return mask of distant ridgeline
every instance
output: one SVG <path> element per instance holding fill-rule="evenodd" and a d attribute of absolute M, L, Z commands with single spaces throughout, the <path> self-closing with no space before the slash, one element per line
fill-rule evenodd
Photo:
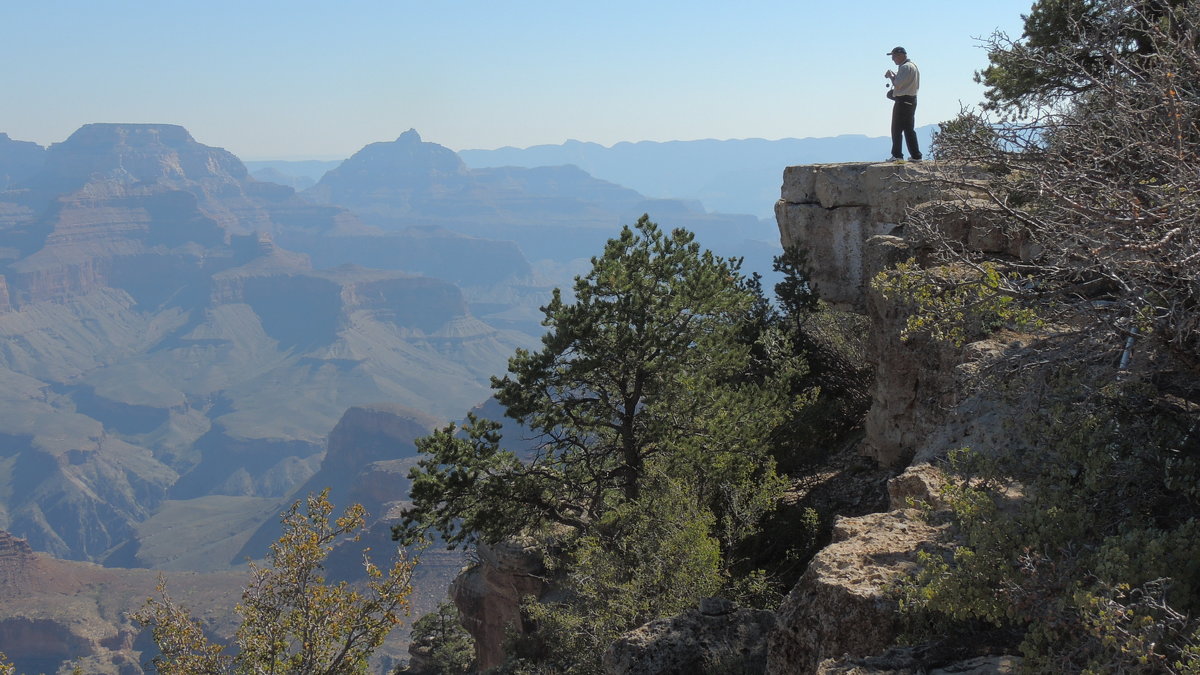
<path fill-rule="evenodd" d="M 518 149 L 464 150 L 456 154 L 436 144 L 422 142 L 414 130 L 392 142 L 371 144 L 345 162 L 248 162 L 256 177 L 302 188 L 306 197 L 351 208 L 367 222 L 387 228 L 416 219 L 426 223 L 436 222 L 459 231 L 516 241 L 531 260 L 565 261 L 592 256 L 607 237 L 612 218 L 627 224 L 646 212 L 667 227 L 683 226 L 697 233 L 700 243 L 722 255 L 745 257 L 745 270 L 771 277 L 772 258 L 780 252 L 772 208 L 780 193 L 779 167 L 791 164 L 875 160 L 887 151 L 889 139 L 852 134 L 830 138 L 711 140 L 621 143 L 609 147 L 576 141 Z M 380 185 L 369 193 L 365 176 L 408 175 L 403 187 Z M 927 144 L 934 128 L 932 124 L 917 130 Z M 419 194 L 411 193 L 423 181 L 430 190 Z M 564 237 L 563 225 L 572 230 Z"/>
<path fill-rule="evenodd" d="M 568 141 L 559 145 L 541 145 L 524 148 L 505 147 L 493 150 L 463 150 L 458 153 L 468 165 L 475 168 L 510 166 L 528 167 L 573 164 L 596 177 L 623 185 L 652 196 L 699 200 L 708 209 L 718 212 L 752 214 L 760 218 L 773 219 L 772 207 L 780 193 L 780 166 L 834 162 L 876 161 L 888 153 L 890 139 L 860 135 L 842 135 L 835 137 L 816 138 L 701 140 L 657 142 L 622 142 L 609 147 L 590 142 Z M 925 148 L 936 125 L 927 125 L 917 130 Z"/>

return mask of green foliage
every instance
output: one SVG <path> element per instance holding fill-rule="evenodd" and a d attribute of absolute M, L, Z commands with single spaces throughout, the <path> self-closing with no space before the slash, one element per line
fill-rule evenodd
<path fill-rule="evenodd" d="M 394 529 L 394 535 L 409 544 L 421 541 L 429 528 L 438 531 L 446 543 L 452 547 L 481 538 L 486 541 L 498 541 L 516 532 L 541 525 L 544 520 L 571 523 L 578 523 L 576 506 L 558 499 L 556 494 L 546 487 L 548 469 L 536 475 L 511 452 L 500 448 L 499 423 L 479 418 L 471 414 L 463 428 L 452 424 L 416 441 L 417 451 L 427 456 L 410 475 L 411 483 L 410 496 L 416 507 L 405 514 L 404 526 Z"/>
<path fill-rule="evenodd" d="M 1108 0 L 1037 0 L 1024 18 L 1024 31 L 1020 41 L 1012 41 L 1003 36 L 994 36 L 988 45 L 989 67 L 976 74 L 976 81 L 985 84 L 988 108 L 1025 110 L 1050 101 L 1073 97 L 1090 90 L 1120 71 L 1116 63 L 1120 58 L 1154 53 L 1155 47 L 1148 30 L 1169 20 L 1166 8 L 1186 6 L 1186 0 L 1136 0 L 1132 2 Z"/>
<path fill-rule="evenodd" d="M 765 517 L 758 533 L 746 540 L 739 546 L 737 563 L 721 595 L 735 601 L 739 606 L 775 610 L 798 579 L 811 559 L 827 539 L 832 518 L 823 519 L 815 509 L 781 502 L 777 508 Z"/>
<path fill-rule="evenodd" d="M 1003 327 L 1024 328 L 1041 326 L 1036 313 L 1030 308 L 1022 306 L 1015 291 L 1025 280 L 1015 274 L 1002 274 L 996 263 L 984 262 L 961 271 L 955 278 L 950 276 L 951 270 L 943 268 L 933 272 L 920 268 L 911 260 L 879 274 L 873 283 L 886 299 L 904 303 L 914 308 L 901 333 L 902 339 L 908 339 L 918 334 L 926 335 L 934 340 L 960 346 L 969 341 L 978 339 Z"/>
<path fill-rule="evenodd" d="M 864 317 L 854 313 L 833 311 L 818 299 L 803 271 L 806 254 L 801 249 L 789 248 L 775 260 L 775 271 L 783 273 L 783 280 L 775 285 L 775 294 L 782 312 L 768 317 L 767 322 L 785 333 L 794 352 L 802 356 L 807 367 L 796 373 L 791 382 L 791 394 L 804 399 L 805 405 L 794 407 L 791 414 L 774 432 L 775 457 L 779 466 L 789 474 L 801 472 L 823 461 L 859 428 L 870 404 L 870 388 L 875 375 L 866 358 L 866 347 L 869 331 Z"/>
<path fill-rule="evenodd" d="M 474 640 L 461 624 L 461 616 L 456 606 L 451 602 L 443 602 L 434 610 L 414 622 L 411 637 L 410 653 L 420 653 L 422 657 L 419 669 L 412 665 L 397 672 L 413 675 L 459 675 L 474 671 Z"/>
<path fill-rule="evenodd" d="M 1017 629 L 1024 635 L 1022 648 L 1031 669 L 1043 672 L 1200 672 L 1196 651 L 1199 623 L 1192 617 L 1200 606 L 1200 508 L 1191 493 L 1200 474 L 1193 460 L 1197 442 L 1189 437 L 1195 418 L 1156 396 L 1152 389 L 1139 382 L 1108 383 L 1100 387 L 1077 372 L 1059 372 L 1042 410 L 1014 423 L 1014 432 L 1027 450 L 995 459 L 963 451 L 951 457 L 956 476 L 943 491 L 959 538 L 942 554 L 924 553 L 921 571 L 903 589 L 900 600 L 915 624 L 936 635 L 972 621 Z M 1023 391 L 1027 383 L 1014 383 L 1014 391 Z"/>
<path fill-rule="evenodd" d="M 150 598 L 133 619 L 150 628 L 161 653 L 153 662 L 159 673 L 366 673 L 368 657 L 400 622 L 400 616 L 407 613 L 413 564 L 399 554 L 386 572 L 375 566 L 364 553 L 365 584 L 327 583 L 322 573 L 323 562 L 338 542 L 353 539 L 365 526 L 365 511 L 356 503 L 331 522 L 332 507 L 325 492 L 307 497 L 303 513 L 298 500 L 282 515 L 284 534 L 271 547 L 268 567 L 251 564 L 252 577 L 236 610 L 242 617 L 234 637 L 236 655 L 225 654 L 226 646 L 210 642 L 199 623 L 167 595 L 164 582 L 159 582 L 159 598 Z"/>
<path fill-rule="evenodd" d="M 775 285 L 775 294 L 786 315 L 792 317 L 797 321 L 801 321 L 819 309 L 819 298 L 812 288 L 804 271 L 807 253 L 801 249 L 789 246 L 781 255 L 776 257 L 772 268 L 783 275 L 783 279 Z"/>
<path fill-rule="evenodd" d="M 961 344 L 1000 324 L 1039 325 L 1025 310 L 1037 302 L 1038 314 L 1054 319 L 1054 330 L 990 366 L 979 385 L 1006 394 L 1002 403 L 1012 411 L 1007 446 L 958 454 L 950 468 L 957 474 L 945 491 L 954 537 L 942 552 L 924 554 L 921 570 L 900 595 L 918 636 L 945 636 L 987 624 L 1020 634 L 1027 669 L 1036 672 L 1200 673 L 1200 436 L 1200 319 L 1195 267 L 1200 201 L 1194 188 L 1200 135 L 1200 61 L 1200 5 L 1180 0 L 1038 0 L 1026 21 L 1024 41 L 990 40 L 992 67 L 982 73 L 990 109 L 1001 114 L 998 124 L 970 112 L 949 126 L 941 142 L 948 156 L 972 161 L 954 185 L 972 185 L 991 198 L 992 212 L 1020 243 L 1019 260 L 972 250 L 930 218 L 910 225 L 927 239 L 936 270 L 908 269 L 876 281 L 883 291 L 911 301 L 916 311 L 906 330 Z M 978 176 L 977 166 L 989 167 L 994 175 Z"/>
<path fill-rule="evenodd" d="M 695 606 L 699 598 L 718 594 L 723 584 L 720 544 L 710 535 L 714 525 L 712 513 L 697 502 L 694 487 L 663 476 L 637 503 L 626 503 L 606 515 L 596 533 L 572 540 L 560 560 L 550 562 L 560 566 L 565 576 L 566 598 L 551 602 L 528 602 L 525 608 L 528 615 L 540 628 L 529 640 L 532 644 L 516 645 L 513 652 L 535 654 L 536 658 L 514 660 L 509 669 L 518 672 L 589 673 L 600 672 L 600 658 L 606 648 L 621 634 L 655 618 L 675 614 Z"/>
<path fill-rule="evenodd" d="M 538 439 L 538 450 L 528 463 L 501 449 L 496 423 L 470 419 L 464 431 L 449 427 L 418 443 L 424 457 L 412 473 L 414 503 L 397 535 L 411 537 L 433 527 L 452 545 L 480 537 L 489 542 L 552 523 L 587 530 L 610 510 L 639 499 L 649 472 L 691 476 L 702 500 L 714 510 L 723 541 L 732 541 L 779 490 L 765 438 L 793 403 L 786 392 L 790 363 L 760 378 L 747 377 L 754 365 L 751 345 L 738 340 L 756 299 L 741 280 L 737 264 L 701 251 L 690 233 L 678 229 L 667 235 L 643 216 L 635 231 L 629 228 L 610 241 L 588 275 L 576 279 L 572 304 L 557 292 L 544 310 L 548 329 L 539 352 L 518 351 L 509 364 L 510 375 L 492 381 L 497 400 Z M 772 354 L 781 337 L 772 331 L 760 336 L 758 347 Z"/>
<path fill-rule="evenodd" d="M 976 160 L 999 151 L 1001 139 L 994 128 L 977 116 L 964 112 L 950 120 L 939 123 L 938 128 L 933 134 L 930 151 L 940 160 L 952 160 L 967 161 Z M 1003 173 L 1005 168 L 989 164 L 986 169 L 993 174 Z"/>
<path fill-rule="evenodd" d="M 152 660 L 155 670 L 163 675 L 211 674 L 216 675 L 231 672 L 231 659 L 224 653 L 225 645 L 210 642 L 204 631 L 201 623 L 173 601 L 167 593 L 165 578 L 160 577 L 156 589 L 160 598 L 149 598 L 141 609 L 132 616 L 133 620 L 143 626 L 151 627 L 153 638 L 161 654 Z"/>

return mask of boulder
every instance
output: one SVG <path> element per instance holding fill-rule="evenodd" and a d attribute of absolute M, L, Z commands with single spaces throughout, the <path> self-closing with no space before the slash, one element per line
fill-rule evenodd
<path fill-rule="evenodd" d="M 920 255 L 926 238 L 921 233 L 931 228 L 950 235 L 952 239 L 977 250 L 1020 257 L 1028 254 L 1028 244 L 1022 232 L 1010 224 L 1004 213 L 985 200 L 976 167 L 929 162 L 921 164 L 861 163 L 819 164 L 787 167 L 784 172 L 780 198 L 775 207 L 783 247 L 797 246 L 808 253 L 806 272 L 823 300 L 847 310 L 865 311 L 870 280 L 890 262 L 868 252 L 870 239 L 882 235 L 903 237 L 912 254 Z"/>
<path fill-rule="evenodd" d="M 896 602 L 888 595 L 889 584 L 915 569 L 918 553 L 932 545 L 938 531 L 922 519 L 915 509 L 907 509 L 852 518 L 840 518 L 834 523 L 833 543 L 819 551 L 777 612 L 777 623 L 769 638 L 767 672 L 779 675 L 814 672 L 823 660 L 844 655 L 866 656 L 883 652 L 893 644 L 900 630 Z"/>

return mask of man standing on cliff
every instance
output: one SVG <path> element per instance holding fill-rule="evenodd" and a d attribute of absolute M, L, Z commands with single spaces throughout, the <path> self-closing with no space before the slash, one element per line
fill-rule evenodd
<path fill-rule="evenodd" d="M 891 124 L 892 144 L 891 161 L 903 161 L 901 139 L 905 140 L 911 161 L 921 161 L 922 159 L 915 130 L 915 112 L 920 79 L 919 71 L 915 63 L 908 59 L 905 48 L 897 46 L 888 55 L 898 67 L 896 71 L 888 70 L 884 76 L 891 81 L 893 87 L 888 96 L 894 100 Z"/>

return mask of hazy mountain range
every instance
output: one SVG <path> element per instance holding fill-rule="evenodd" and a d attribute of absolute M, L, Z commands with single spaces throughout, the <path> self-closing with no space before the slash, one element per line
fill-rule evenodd
<path fill-rule="evenodd" d="M 576 166 L 596 178 L 627 187 L 649 197 L 699 201 L 710 212 L 749 214 L 774 222 L 773 206 L 779 195 L 781 166 L 801 164 L 881 160 L 890 154 L 890 138 L 859 135 L 818 138 L 752 139 L 623 142 L 610 146 L 572 140 L 556 145 L 541 145 L 524 148 L 507 147 L 491 150 L 469 149 L 456 153 L 469 168 Z M 342 161 L 249 161 L 245 163 L 256 177 L 304 189 L 319 180 L 325 173 L 336 168 Z M 917 129 L 923 148 L 927 148 L 937 125 L 928 125 Z"/>
<path fill-rule="evenodd" d="M 759 139 L 624 142 L 608 147 L 593 143 L 569 141 L 559 145 L 540 145 L 522 149 L 509 147 L 492 150 L 465 150 L 458 153 L 468 165 L 477 168 L 504 166 L 526 167 L 572 163 L 595 177 L 624 185 L 647 195 L 697 200 L 707 209 L 717 212 L 751 214 L 774 222 L 773 206 L 779 195 L 782 167 L 791 165 L 859 161 L 883 161 L 890 153 L 890 138 L 843 134 L 836 137 L 769 140 Z M 936 124 L 917 129 L 923 147 L 927 148 Z"/>

